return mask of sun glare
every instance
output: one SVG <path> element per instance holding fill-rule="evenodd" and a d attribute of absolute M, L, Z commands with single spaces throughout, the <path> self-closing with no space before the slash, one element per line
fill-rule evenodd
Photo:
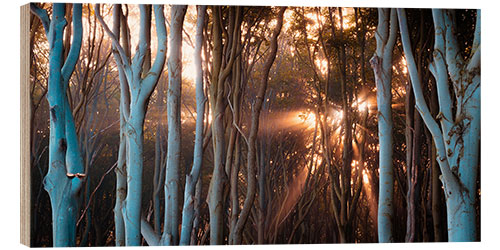
<path fill-rule="evenodd" d="M 362 112 L 370 109 L 371 107 L 371 106 L 368 100 L 364 100 L 360 98 L 359 98 L 353 102 L 352 105 L 353 108 L 357 108 L 358 110 L 358 111 Z"/>
<path fill-rule="evenodd" d="M 402 73 L 406 75 L 407 73 L 407 62 L 405 57 L 403 56 L 402 55 L 401 64 L 403 65 L 402 69 Z"/>
<path fill-rule="evenodd" d="M 316 65 L 320 71 L 322 75 L 326 75 L 326 74 L 328 70 L 328 61 L 325 59 L 316 59 L 315 62 Z"/>
<path fill-rule="evenodd" d="M 297 119 L 299 119 L 301 123 L 302 123 L 309 129 L 311 129 L 315 127 L 316 123 L 316 115 L 312 112 L 301 112 L 297 115 Z"/>

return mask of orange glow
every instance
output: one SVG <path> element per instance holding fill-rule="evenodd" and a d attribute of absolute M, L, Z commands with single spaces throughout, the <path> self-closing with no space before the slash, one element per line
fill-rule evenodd
<path fill-rule="evenodd" d="M 402 55 L 401 64 L 405 67 L 402 67 L 402 71 L 404 75 L 405 74 L 406 76 L 407 72 L 407 62 L 405 57 L 403 56 Z"/>
<path fill-rule="evenodd" d="M 359 111 L 363 111 L 370 110 L 371 106 L 371 105 L 367 100 L 363 100 L 359 98 L 353 102 L 352 105 L 353 108 L 357 108 Z"/>
<path fill-rule="evenodd" d="M 319 70 L 320 70 L 321 74 L 326 75 L 328 71 L 328 61 L 325 59 L 315 59 L 315 63 Z"/>
<path fill-rule="evenodd" d="M 315 127 L 316 123 L 316 115 L 312 112 L 301 112 L 297 115 L 297 119 L 302 123 L 309 129 L 311 129 Z"/>
<path fill-rule="evenodd" d="M 312 166 L 311 167 L 311 173 L 313 174 L 315 171 L 317 166 L 321 165 L 322 161 L 322 159 L 321 155 L 317 154 L 314 154 L 312 158 L 313 162 Z"/>
<path fill-rule="evenodd" d="M 326 18 L 322 15 L 318 15 L 315 13 L 309 12 L 311 13 L 306 13 L 305 16 L 308 20 L 312 22 L 312 24 L 307 24 L 307 26 L 306 27 L 308 31 L 318 30 L 320 28 L 320 24 L 322 25 L 326 20 Z"/>
<path fill-rule="evenodd" d="M 354 27 L 355 25 L 355 20 L 353 20 L 354 13 L 354 9 L 352 8 L 342 8 L 342 27 L 345 29 L 349 29 Z M 338 16 L 339 13 L 337 11 L 336 16 L 337 22 L 335 23 L 336 27 L 340 28 L 341 22 L 340 24 L 340 19 Z"/>
<path fill-rule="evenodd" d="M 369 184 L 369 179 L 368 174 L 366 170 L 367 169 L 363 169 L 362 173 L 363 177 L 363 183 L 368 184 Z"/>

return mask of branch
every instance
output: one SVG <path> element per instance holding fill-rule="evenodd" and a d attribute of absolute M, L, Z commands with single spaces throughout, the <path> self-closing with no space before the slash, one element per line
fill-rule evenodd
<path fill-rule="evenodd" d="M 73 37 L 71 46 L 66 60 L 61 70 L 62 75 L 63 79 L 63 83 L 66 89 L 72 73 L 73 73 L 75 66 L 79 58 L 82 42 L 83 29 L 82 26 L 82 4 L 75 3 L 73 6 L 73 13 L 72 17 L 73 27 Z"/>
<path fill-rule="evenodd" d="M 241 8 L 243 7 L 237 6 L 236 7 L 236 15 L 235 13 L 236 18 L 233 31 L 232 34 L 233 36 L 231 49 L 229 62 L 227 63 L 225 67 L 220 73 L 218 81 L 219 81 L 218 86 L 223 86 L 222 83 L 224 82 L 231 72 L 233 64 L 237 56 L 237 43 L 240 42 L 241 29 L 240 28 L 242 20 L 241 15 Z M 225 28 L 221 30 L 225 31 Z"/>
<path fill-rule="evenodd" d="M 481 37 L 481 10 L 479 9 L 478 8 L 477 12 L 475 30 L 473 44 L 471 54 L 474 55 L 475 55 L 477 49 L 480 49 Z"/>
<path fill-rule="evenodd" d="M 454 20 L 452 16 L 453 13 L 449 10 L 436 10 L 432 13 L 442 13 L 444 17 L 444 21 L 446 28 L 446 34 L 445 38 L 446 44 L 446 62 L 448 66 L 449 75 L 452 80 L 454 84 L 458 84 L 461 76 L 461 71 L 464 67 L 464 60 L 459 50 L 458 42 L 457 42 L 455 34 L 455 25 Z"/>
<path fill-rule="evenodd" d="M 30 9 L 32 13 L 40 19 L 44 28 L 44 29 L 47 36 L 50 30 L 50 23 L 51 21 L 46 10 L 39 7 L 34 3 L 30 3 Z"/>
<path fill-rule="evenodd" d="M 453 103 L 452 102 L 449 89 L 448 74 L 444 57 L 445 44 L 444 37 L 444 32 L 443 28 L 444 26 L 441 13 L 440 12 L 441 10 L 434 9 L 433 13 L 435 36 L 435 43 L 433 56 L 435 60 L 429 65 L 429 69 L 434 76 L 436 80 L 437 91 L 439 104 L 439 110 L 443 117 L 440 121 L 443 128 L 445 137 L 446 137 L 449 131 L 453 125 L 451 121 L 453 120 L 452 112 L 451 108 Z"/>
<path fill-rule="evenodd" d="M 433 138 L 436 145 L 437 153 L 437 159 L 444 178 L 445 187 L 449 185 L 458 185 L 456 180 L 449 167 L 442 134 L 438 124 L 431 115 L 424 97 L 421 87 L 421 83 L 413 55 L 411 45 L 407 23 L 406 14 L 404 9 L 397 9 L 399 21 L 402 43 L 408 66 L 408 69 L 415 97 L 416 107 L 430 132 L 431 132 Z"/>
<path fill-rule="evenodd" d="M 144 238 L 146 242 L 149 246 L 160 246 L 160 237 L 156 233 L 149 223 L 146 220 L 142 215 L 141 218 L 141 233 Z"/>
<path fill-rule="evenodd" d="M 476 21 L 475 31 L 472 49 L 471 53 L 472 55 L 470 60 L 467 66 L 467 71 L 470 72 L 475 70 L 475 68 L 480 67 L 480 63 L 481 41 L 481 10 L 477 10 L 477 14 Z"/>
<path fill-rule="evenodd" d="M 121 61 L 119 52 L 115 49 L 113 49 L 113 56 L 117 65 L 119 75 L 120 91 L 120 113 L 125 122 L 129 116 L 130 100 L 130 95 L 129 86 L 127 78 L 122 61 Z M 122 17 L 124 19 L 120 3 L 113 6 L 113 34 L 118 37 L 124 37 L 124 41 L 128 39 L 127 31 L 126 22 L 123 22 L 123 28 L 122 25 Z M 122 27 L 124 31 L 121 36 L 120 33 Z M 129 46 L 124 46 L 127 48 Z"/>
<path fill-rule="evenodd" d="M 476 68 L 480 67 L 481 59 L 481 45 L 479 45 L 469 62 L 469 63 L 466 68 L 468 72 L 474 71 Z"/>
<path fill-rule="evenodd" d="M 163 13 L 164 5 L 153 5 L 154 10 L 156 26 L 156 30 L 158 43 L 156 56 L 153 64 L 150 70 L 146 76 L 143 80 L 143 86 L 145 90 L 141 93 L 145 94 L 149 93 L 153 90 L 157 83 L 160 76 L 165 63 L 167 51 L 167 34 L 165 22 L 165 18 Z"/>
<path fill-rule="evenodd" d="M 134 85 L 140 83 L 141 79 L 141 72 L 150 69 L 143 68 L 147 52 L 150 47 L 151 38 L 150 34 L 151 24 L 151 10 L 145 4 L 139 5 L 140 11 L 140 19 L 139 40 L 135 55 L 133 56 L 131 65 L 132 71 L 132 79 L 133 79 L 130 83 Z"/>
<path fill-rule="evenodd" d="M 395 42 L 397 37 L 398 26 L 397 19 L 397 14 L 396 9 L 392 8 L 390 14 L 390 31 L 389 36 L 384 48 L 384 52 L 387 53 L 391 53 L 392 55 L 392 50 L 394 47 Z"/>
<path fill-rule="evenodd" d="M 112 42 L 113 45 L 118 52 L 122 61 L 123 66 L 126 71 L 130 71 L 130 62 L 123 48 L 120 44 L 118 39 L 115 35 L 110 29 L 108 25 L 105 22 L 100 14 L 100 4 L 96 4 L 94 8 L 94 11 L 97 19 L 104 29 L 107 35 L 111 38 Z"/>
<path fill-rule="evenodd" d="M 99 188 L 101 186 L 104 179 L 117 165 L 117 162 L 115 162 L 105 173 L 101 178 L 98 184 L 91 194 L 88 200 L 88 202 L 85 208 L 76 224 L 77 228 L 81 221 L 84 217 L 90 205 L 92 199 Z"/>

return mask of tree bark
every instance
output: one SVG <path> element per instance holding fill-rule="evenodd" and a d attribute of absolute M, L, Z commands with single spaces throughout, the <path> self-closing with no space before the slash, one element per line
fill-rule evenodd
<path fill-rule="evenodd" d="M 149 7 L 140 4 L 140 21 L 139 42 L 136 53 L 132 59 L 128 50 L 128 39 L 123 40 L 127 42 L 122 46 L 119 41 L 120 37 L 117 33 L 118 28 L 114 27 L 114 31 L 110 30 L 100 15 L 100 5 L 96 4 L 95 9 L 96 17 L 103 27 L 105 32 L 111 39 L 115 52 L 115 61 L 118 66 L 119 71 L 123 71 L 124 76 L 120 80 L 122 98 L 130 98 L 130 105 L 125 107 L 125 100 L 121 105 L 120 112 L 124 112 L 126 145 L 127 153 L 126 162 L 127 186 L 125 199 L 122 203 L 123 222 L 125 230 L 125 246 L 137 246 L 141 244 L 141 212 L 142 190 L 143 152 L 143 125 L 149 99 L 157 83 L 165 62 L 167 45 L 167 35 L 163 11 L 163 6 L 159 5 L 154 6 L 158 44 L 156 57 L 147 74 L 143 74 L 149 67 L 145 62 L 150 44 L 150 24 L 148 11 Z M 126 23 L 126 19 L 120 14 L 120 24 Z M 122 32 L 121 36 L 126 36 L 129 32 Z M 124 25 L 122 30 L 129 30 Z M 125 87 L 124 85 L 128 85 L 128 94 Z M 119 17 L 115 17 L 116 24 Z M 119 14 L 118 8 L 115 13 Z"/>
<path fill-rule="evenodd" d="M 168 59 L 169 81 L 167 95 L 168 138 L 168 143 L 166 167 L 165 194 L 166 199 L 165 204 L 165 219 L 164 230 L 162 240 L 162 245 L 177 245 L 179 241 L 179 230 L 180 212 L 179 208 L 180 198 L 180 170 L 181 148 L 181 117 L 180 113 L 181 97 L 182 73 L 182 28 L 185 15 L 187 9 L 187 5 L 173 5 L 171 12 L 171 21 L 169 43 L 170 54 Z"/>
<path fill-rule="evenodd" d="M 435 142 L 437 153 L 437 159 L 441 170 L 447 206 L 448 232 L 448 239 L 453 242 L 470 241 L 476 241 L 476 213 L 474 206 L 477 192 L 476 187 L 479 152 L 480 116 L 480 21 L 481 15 L 478 9 L 478 13 L 474 39 L 469 61 L 466 64 L 460 53 L 455 34 L 454 21 L 450 12 L 438 9 L 433 10 L 435 36 L 434 61 L 430 64 L 429 68 L 436 80 L 439 105 L 439 113 L 436 118 L 441 124 L 441 128 L 430 112 L 422 92 L 420 79 L 411 48 L 410 38 L 404 9 L 398 9 L 404 53 L 407 59 L 408 67 L 418 109 Z M 456 113 L 453 118 L 452 112 L 453 102 L 450 94 L 448 76 L 451 80 L 455 91 L 456 107 Z"/>
<path fill-rule="evenodd" d="M 195 81 L 196 91 L 196 129 L 194 150 L 193 165 L 190 174 L 186 176 L 185 192 L 184 197 L 184 203 L 182 217 L 182 221 L 180 245 L 189 245 L 191 238 L 191 234 L 193 230 L 193 224 L 195 209 L 195 196 L 196 186 L 199 181 L 203 158 L 203 134 L 205 113 L 204 115 L 206 98 L 204 93 L 203 74 L 201 52 L 204 38 L 203 35 L 203 30 L 205 23 L 206 6 L 197 6 L 197 19 L 195 44 L 194 59 L 196 71 L 196 77 Z"/>
<path fill-rule="evenodd" d="M 380 243 L 394 242 L 392 223 L 393 216 L 394 176 L 392 159 L 393 145 L 392 130 L 393 126 L 391 104 L 392 98 L 391 89 L 392 67 L 392 53 L 396 39 L 397 27 L 397 17 L 395 9 L 379 9 L 379 22 L 376 33 L 377 49 L 375 54 L 370 61 L 374 72 L 377 91 L 378 122 L 379 132 L 378 131 L 380 148 L 379 155 L 379 169 L 380 173 L 379 190 L 378 223 L 378 237 Z"/>
<path fill-rule="evenodd" d="M 40 8 L 34 4 L 30 5 L 32 12 L 42 21 L 49 44 L 49 74 L 47 98 L 50 110 L 49 166 L 48 172 L 44 179 L 44 186 L 50 197 L 52 212 L 53 246 L 58 247 L 70 247 L 76 245 L 76 223 L 79 203 L 78 194 L 82 186 L 85 176 L 81 154 L 79 147 L 73 118 L 66 93 L 69 81 L 79 57 L 82 40 L 82 4 L 73 4 L 73 39 L 65 61 L 63 56 L 64 50 L 63 32 L 67 23 L 65 16 L 65 4 L 55 3 L 53 6 L 52 21 L 48 17 L 47 11 Z"/>

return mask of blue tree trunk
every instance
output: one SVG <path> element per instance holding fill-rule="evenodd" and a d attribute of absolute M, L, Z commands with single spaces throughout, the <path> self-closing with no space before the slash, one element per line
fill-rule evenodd
<path fill-rule="evenodd" d="M 126 130 L 127 136 L 127 179 L 127 194 L 125 200 L 123 213 L 125 226 L 125 244 L 128 246 L 139 246 L 141 241 L 141 231 L 140 224 L 141 212 L 142 190 L 143 155 L 143 139 L 144 107 L 135 107 L 131 109 L 131 115 L 128 120 L 128 125 Z"/>
<path fill-rule="evenodd" d="M 396 38 L 397 26 L 397 17 L 395 9 L 378 9 L 378 18 L 379 21 L 376 34 L 377 48 L 376 53 L 370 61 L 374 72 L 377 91 L 378 123 L 378 131 L 380 148 L 379 155 L 379 169 L 380 173 L 379 190 L 378 221 L 378 238 L 380 243 L 393 242 L 392 222 L 393 212 L 393 201 L 394 191 L 393 187 L 394 181 L 393 164 L 392 162 L 393 148 L 392 128 L 393 128 L 391 103 L 392 99 L 391 90 L 392 68 L 392 54 Z"/>
<path fill-rule="evenodd" d="M 120 112 L 124 112 L 124 123 L 126 123 L 125 131 L 127 156 L 126 162 L 127 174 L 126 180 L 127 192 L 126 197 L 122 205 L 123 220 L 125 235 L 125 244 L 128 246 L 139 246 L 141 243 L 141 212 L 142 190 L 143 152 L 143 128 L 145 115 L 149 99 L 157 83 L 165 62 L 167 45 L 167 35 L 162 5 L 154 5 L 154 9 L 156 24 L 156 30 L 158 42 L 156 57 L 150 69 L 147 73 L 144 66 L 150 44 L 150 24 L 148 12 L 148 7 L 144 5 L 140 5 L 140 20 L 139 43 L 135 54 L 132 59 L 129 54 L 120 44 L 120 36 L 117 31 L 118 27 L 111 31 L 100 15 L 100 6 L 98 3 L 95 7 L 96 17 L 103 27 L 108 36 L 111 38 L 114 49 L 116 50 L 115 59 L 119 69 L 125 77 L 120 79 L 122 99 L 130 96 L 129 107 L 125 108 L 122 102 Z M 122 222 L 115 222 L 118 226 Z M 114 13 L 119 13 L 118 8 Z M 116 16 L 115 23 L 119 19 Z M 123 37 L 128 34 L 122 34 Z M 120 219 L 118 214 L 116 218 Z M 129 91 L 128 95 L 125 90 Z M 125 83 L 128 87 L 124 87 Z"/>
<path fill-rule="evenodd" d="M 82 159 L 79 150 L 74 122 L 67 98 L 66 91 L 70 77 L 78 60 L 81 47 L 82 31 L 82 4 L 73 4 L 73 38 L 69 53 L 65 61 L 63 55 L 63 33 L 67 22 L 65 18 L 65 4 L 53 4 L 52 20 L 49 19 L 46 11 L 31 3 L 31 8 L 34 14 L 40 18 L 44 26 L 49 44 L 49 75 L 47 99 L 49 103 L 50 112 L 49 164 L 49 169 L 44 181 L 44 186 L 49 194 L 52 208 L 53 245 L 59 247 L 76 246 L 76 221 L 78 213 L 78 193 L 82 186 L 82 181 L 84 177 Z"/>

